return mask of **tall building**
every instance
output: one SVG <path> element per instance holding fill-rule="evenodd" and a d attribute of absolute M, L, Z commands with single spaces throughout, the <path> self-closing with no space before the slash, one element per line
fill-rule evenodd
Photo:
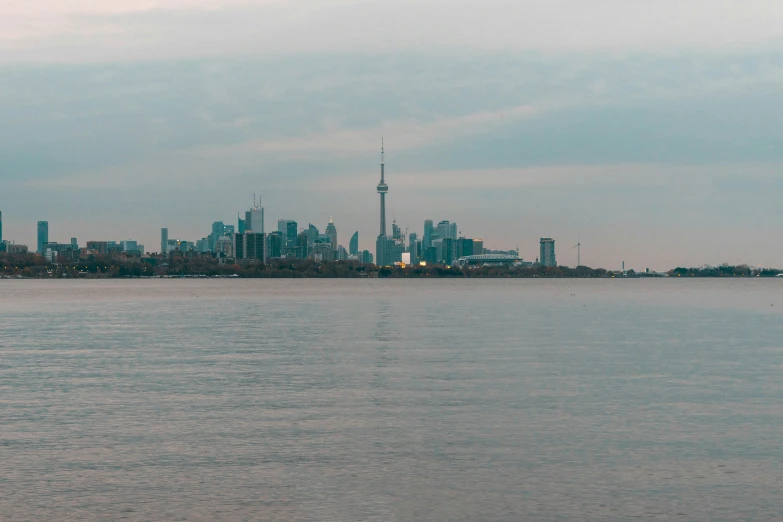
<path fill-rule="evenodd" d="M 286 247 L 295 247 L 297 238 L 298 228 L 297 222 L 293 220 L 279 219 L 278 222 L 278 230 L 282 235 Z"/>
<path fill-rule="evenodd" d="M 74 250 L 78 250 L 78 242 L 77 238 L 73 237 L 70 241 L 71 248 Z"/>
<path fill-rule="evenodd" d="M 237 232 L 240 234 L 244 234 L 246 231 L 246 223 L 247 223 L 246 219 L 242 219 L 239 212 L 238 211 L 237 222 Z"/>
<path fill-rule="evenodd" d="M 326 242 L 318 242 L 313 245 L 312 249 L 308 253 L 311 258 L 317 261 L 323 262 L 327 262 L 334 261 L 335 252 L 332 248 L 330 243 Z"/>
<path fill-rule="evenodd" d="M 269 244 L 269 248 L 268 253 L 269 257 L 274 258 L 279 258 L 282 256 L 283 248 L 283 238 L 282 234 L 278 231 L 270 233 L 267 237 Z"/>
<path fill-rule="evenodd" d="M 409 233 L 409 244 L 408 251 L 411 255 L 410 258 L 410 262 L 413 264 L 417 263 L 420 256 L 419 248 L 418 245 L 420 244 L 417 240 L 417 233 Z"/>
<path fill-rule="evenodd" d="M 257 202 L 254 194 L 253 208 L 245 212 L 244 227 L 244 233 L 250 232 L 259 233 L 263 235 L 265 234 L 264 212 L 264 208 L 261 204 L 260 200 Z M 267 246 L 265 246 L 263 261 L 266 264 L 267 254 Z"/>
<path fill-rule="evenodd" d="M 474 237 L 473 242 L 473 250 L 474 254 L 472 255 L 483 255 L 484 253 L 483 239 L 475 239 Z"/>
<path fill-rule="evenodd" d="M 5 247 L 4 246 L 2 228 L 2 211 L 0 211 L 0 251 L 4 251 Z"/>
<path fill-rule="evenodd" d="M 470 256 L 474 255 L 474 240 L 469 238 L 458 238 L 457 241 L 457 247 L 456 258 Z"/>
<path fill-rule="evenodd" d="M 45 253 L 45 246 L 49 241 L 49 230 L 47 221 L 38 221 L 37 226 L 37 252 L 41 254 Z"/>
<path fill-rule="evenodd" d="M 392 237 L 394 240 L 398 240 L 403 239 L 402 234 L 401 228 L 396 224 L 396 221 L 393 221 L 392 230 Z"/>
<path fill-rule="evenodd" d="M 451 223 L 450 225 L 449 236 L 447 236 L 454 240 L 458 239 L 458 228 L 457 223 Z"/>
<path fill-rule="evenodd" d="M 243 234 L 238 233 L 232 234 L 233 255 L 235 259 L 242 260 L 262 260 L 264 255 L 265 246 L 264 245 L 264 236 L 259 233 L 247 232 Z"/>
<path fill-rule="evenodd" d="M 218 258 L 234 258 L 233 244 L 233 240 L 231 236 L 220 236 L 215 243 L 215 252 Z"/>
<path fill-rule="evenodd" d="M 540 255 L 539 260 L 540 264 L 546 267 L 556 267 L 557 265 L 555 254 L 555 240 L 551 238 L 540 238 Z"/>
<path fill-rule="evenodd" d="M 456 241 L 452 238 L 448 237 L 442 239 L 442 261 L 447 265 L 451 265 L 456 258 Z"/>
<path fill-rule="evenodd" d="M 451 224 L 448 220 L 444 220 L 439 222 L 436 228 L 436 232 L 440 238 L 451 238 Z"/>
<path fill-rule="evenodd" d="M 336 251 L 338 247 L 337 231 L 336 227 L 333 222 L 333 218 L 332 220 L 331 216 L 325 232 L 330 238 L 332 249 Z"/>
<path fill-rule="evenodd" d="M 309 253 L 310 244 L 309 239 L 309 231 L 303 231 L 298 234 L 297 241 L 297 257 L 304 259 L 308 257 Z"/>
<path fill-rule="evenodd" d="M 161 228 L 161 249 L 160 251 L 161 255 L 167 255 L 168 253 L 168 228 Z"/>
<path fill-rule="evenodd" d="M 315 225 L 309 224 L 307 232 L 308 238 L 308 246 L 311 247 L 316 243 L 320 235 L 320 231 Z"/>
<path fill-rule="evenodd" d="M 357 230 L 352 236 L 349 243 L 349 251 L 350 255 L 355 256 L 359 254 L 358 244 L 358 240 L 359 234 Z"/>
<path fill-rule="evenodd" d="M 424 230 L 422 242 L 422 247 L 425 249 L 431 247 L 432 235 L 434 229 L 433 225 L 433 221 L 428 219 L 424 223 Z"/>
<path fill-rule="evenodd" d="M 377 191 L 380 197 L 380 230 L 379 235 L 376 241 L 376 250 L 375 263 L 379 266 L 387 266 L 393 263 L 394 240 L 387 237 L 386 232 L 385 198 L 388 191 L 388 186 L 385 182 L 385 167 L 383 142 L 382 140 L 381 161 L 381 179 L 377 187 Z"/>

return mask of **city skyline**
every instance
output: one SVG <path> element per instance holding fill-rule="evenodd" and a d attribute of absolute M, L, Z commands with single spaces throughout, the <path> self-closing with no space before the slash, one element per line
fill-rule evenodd
<path fill-rule="evenodd" d="M 167 226 L 172 237 L 199 238 L 215 219 L 232 224 L 254 192 L 263 193 L 270 231 L 279 218 L 324 225 L 333 215 L 343 246 L 358 228 L 361 249 L 373 250 L 378 233 L 377 162 L 378 138 L 384 135 L 393 191 L 387 202 L 387 221 L 421 234 L 424 219 L 457 221 L 466 236 L 481 236 L 488 248 L 516 248 L 528 259 L 536 258 L 541 236 L 558 240 L 558 262 L 575 265 L 579 241 L 583 264 L 616 268 L 622 265 L 660 269 L 721 263 L 783 266 L 783 245 L 775 239 L 783 222 L 783 150 L 779 128 L 783 4 L 769 0 L 753 1 L 752 9 L 731 1 L 666 0 L 639 6 L 615 0 L 544 2 L 511 1 L 453 2 L 446 13 L 436 0 L 388 2 L 342 0 L 289 4 L 194 0 L 95 3 L 41 1 L 32 6 L 18 2 L 0 9 L 0 115 L 6 123 L 0 131 L 0 209 L 4 211 L 3 237 L 34 246 L 36 221 L 48 220 L 51 240 L 134 238 L 151 249 L 160 242 L 159 229 Z"/>

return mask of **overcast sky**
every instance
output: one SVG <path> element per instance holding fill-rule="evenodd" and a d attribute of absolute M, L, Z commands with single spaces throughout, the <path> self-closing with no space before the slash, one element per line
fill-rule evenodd
<path fill-rule="evenodd" d="M 575 265 L 577 236 L 582 241 L 582 262 L 592 266 L 666 269 L 677 266 L 728 262 L 783 267 L 783 4 L 780 0 L 264 0 L 250 1 L 172 0 L 6 0 L 0 4 L 0 201 L 5 239 L 35 245 L 35 221 L 49 220 L 51 241 L 139 239 L 151 251 L 159 250 L 159 228 L 167 225 L 170 237 L 193 240 L 206 236 L 215 219 L 235 224 L 237 211 L 251 206 L 254 192 L 263 196 L 269 230 L 283 217 L 324 227 L 333 215 L 342 245 L 359 229 L 361 247 L 374 251 L 378 214 L 379 147 L 382 135 L 386 144 L 389 222 L 395 217 L 400 227 L 421 233 L 424 219 L 456 221 L 466 237 L 481 237 L 490 249 L 518 248 L 525 259 L 538 257 L 538 237 L 554 236 L 560 264 Z"/>

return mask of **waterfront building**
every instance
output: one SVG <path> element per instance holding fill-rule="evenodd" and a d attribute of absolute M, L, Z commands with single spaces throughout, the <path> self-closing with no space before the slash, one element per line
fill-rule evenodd
<path fill-rule="evenodd" d="M 45 254 L 45 244 L 49 242 L 49 225 L 47 221 L 38 221 L 37 226 L 37 252 L 41 254 Z"/>
<path fill-rule="evenodd" d="M 6 251 L 5 250 L 5 244 L 3 240 L 2 219 L 2 211 L 0 211 L 0 252 Z"/>
<path fill-rule="evenodd" d="M 476 255 L 480 255 L 484 254 L 484 248 L 483 239 L 478 239 L 474 238 L 473 241 L 473 254 Z"/>
<path fill-rule="evenodd" d="M 357 255 L 359 254 L 358 243 L 358 231 L 356 231 L 352 236 L 349 243 L 349 254 L 352 255 Z"/>
<path fill-rule="evenodd" d="M 419 255 L 419 244 L 420 244 L 417 240 L 417 233 L 409 233 L 409 241 L 408 252 L 411 254 L 410 259 L 411 263 L 415 264 L 418 260 L 420 256 Z"/>
<path fill-rule="evenodd" d="M 539 260 L 540 264 L 546 267 L 556 267 L 557 265 L 555 254 L 555 240 L 551 238 L 540 238 L 540 255 Z"/>
<path fill-rule="evenodd" d="M 168 253 L 168 228 L 161 228 L 161 249 L 160 251 L 161 255 L 167 255 Z"/>
<path fill-rule="evenodd" d="M 363 250 L 360 255 L 360 258 L 361 262 L 365 264 L 369 264 L 373 263 L 373 257 L 372 253 L 368 250 Z"/>

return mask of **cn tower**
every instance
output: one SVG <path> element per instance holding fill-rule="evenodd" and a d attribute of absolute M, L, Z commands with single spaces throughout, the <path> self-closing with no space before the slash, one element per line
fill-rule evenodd
<path fill-rule="evenodd" d="M 384 154 L 383 137 L 382 139 L 381 162 L 381 178 L 380 182 L 377 186 L 377 191 L 380 196 L 380 237 L 386 237 L 386 224 L 385 201 L 385 197 L 388 190 L 388 186 L 385 182 L 384 175 Z"/>

